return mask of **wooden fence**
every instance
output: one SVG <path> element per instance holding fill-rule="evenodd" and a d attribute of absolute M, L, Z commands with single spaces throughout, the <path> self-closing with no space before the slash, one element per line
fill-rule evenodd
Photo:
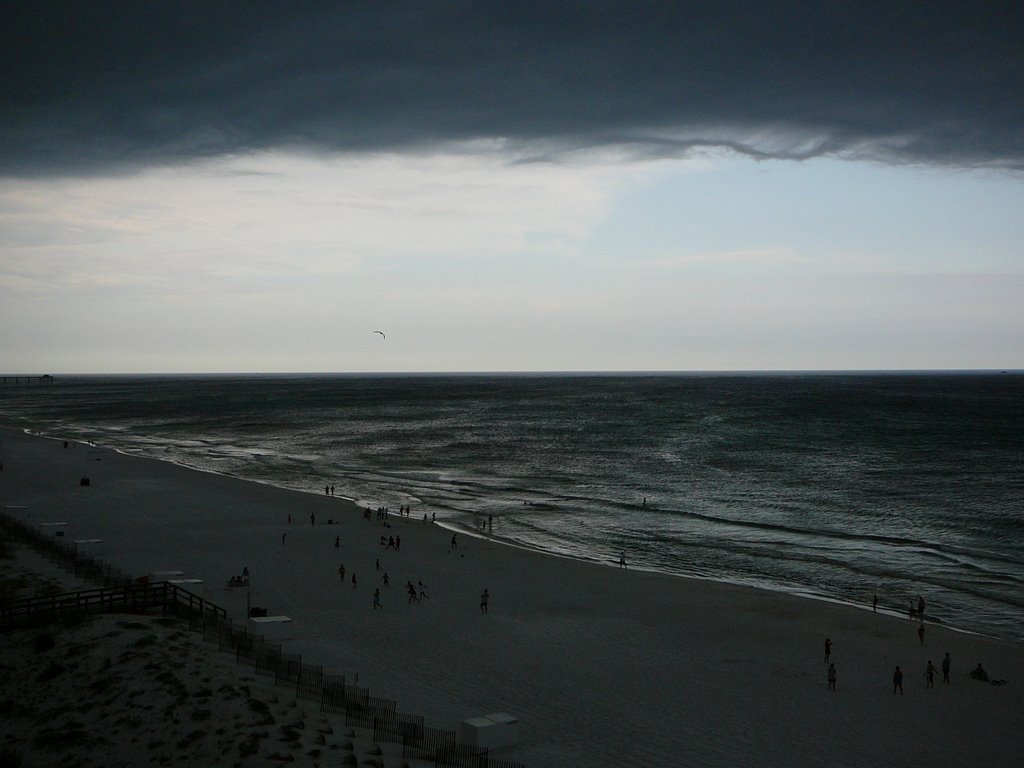
<path fill-rule="evenodd" d="M 129 574 L 106 564 L 89 554 L 80 552 L 74 543 L 63 538 L 47 534 L 12 515 L 4 509 L 0 509 L 0 533 L 22 540 L 79 578 L 106 586 L 120 586 L 133 584 L 133 579 Z"/>
<path fill-rule="evenodd" d="M 304 663 L 300 655 L 284 653 L 281 644 L 271 642 L 230 619 L 224 609 L 170 582 L 141 583 L 87 555 L 77 553 L 74 545 L 64 545 L 0 509 L 0 532 L 23 539 L 71 572 L 105 583 L 105 587 L 56 595 L 0 602 L 0 629 L 49 620 L 63 615 L 87 613 L 138 612 L 160 608 L 162 612 L 187 620 L 190 630 L 201 633 L 205 642 L 216 643 L 221 651 L 233 653 L 237 662 L 252 667 L 256 674 L 273 677 L 275 686 L 287 687 L 296 698 L 317 703 L 321 712 L 344 715 L 347 726 L 371 730 L 374 740 L 403 745 L 403 756 L 432 762 L 439 768 L 525 768 L 521 763 L 491 758 L 486 749 L 459 744 L 456 732 L 425 727 L 421 716 L 398 713 L 396 701 L 372 696 L 369 689 L 349 683 L 343 675 L 325 674 L 321 666 Z"/>
<path fill-rule="evenodd" d="M 157 582 L 150 584 L 131 584 L 43 596 L 17 599 L 0 603 L 0 629 L 7 629 L 19 626 L 44 623 L 68 614 L 109 613 L 136 613 L 159 608 L 165 613 L 211 614 L 226 617 L 226 611 L 199 596 L 168 582 Z"/>

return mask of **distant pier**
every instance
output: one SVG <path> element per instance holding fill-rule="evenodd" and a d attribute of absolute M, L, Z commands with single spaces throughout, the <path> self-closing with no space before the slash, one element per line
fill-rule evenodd
<path fill-rule="evenodd" d="M 0 385 L 6 386 L 9 385 L 19 385 L 23 384 L 27 385 L 36 384 L 52 384 L 54 381 L 54 377 L 48 374 L 44 375 L 6 375 L 0 374 Z"/>

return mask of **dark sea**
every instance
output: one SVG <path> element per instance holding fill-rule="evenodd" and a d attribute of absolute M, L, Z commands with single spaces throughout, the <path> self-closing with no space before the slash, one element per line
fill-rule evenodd
<path fill-rule="evenodd" d="M 260 482 L 321 494 L 328 483 L 363 506 L 411 506 L 413 517 L 436 513 L 439 522 L 475 529 L 492 516 L 494 535 L 548 552 L 611 564 L 624 552 L 630 567 L 731 582 L 867 606 L 877 593 L 881 609 L 903 613 L 922 594 L 930 619 L 967 630 L 1024 641 L 1024 373 L 900 374 L 402 375 L 299 375 L 59 377 L 51 384 L 0 386 L 0 422 Z"/>

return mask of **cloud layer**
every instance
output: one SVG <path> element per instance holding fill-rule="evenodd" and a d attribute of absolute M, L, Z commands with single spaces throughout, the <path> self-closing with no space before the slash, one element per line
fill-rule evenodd
<path fill-rule="evenodd" d="M 0 174 L 11 176 L 99 172 L 271 149 L 356 152 L 426 148 L 487 139 L 527 160 L 613 145 L 643 155 L 682 154 L 694 147 L 720 146 L 756 156 L 805 158 L 825 154 L 906 162 L 1024 169 L 1024 7 L 1018 2 L 873 2 L 824 4 L 801 2 L 519 2 L 510 3 L 447 2 L 245 3 L 4 3 L 0 35 L 6 61 L 0 76 Z"/>

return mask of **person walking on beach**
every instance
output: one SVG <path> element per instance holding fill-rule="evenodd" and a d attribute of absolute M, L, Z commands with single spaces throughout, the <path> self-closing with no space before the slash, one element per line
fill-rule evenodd
<path fill-rule="evenodd" d="M 831 639 L 826 638 L 824 645 L 824 660 L 826 664 L 829 663 L 832 645 Z"/>
<path fill-rule="evenodd" d="M 382 605 L 380 599 L 380 588 L 375 588 L 373 610 L 382 609 Z"/>
<path fill-rule="evenodd" d="M 877 594 L 873 595 L 872 608 L 873 606 L 873 612 L 877 612 L 878 600 Z"/>
<path fill-rule="evenodd" d="M 926 671 L 926 688 L 934 688 L 934 680 L 935 674 L 938 670 L 933 664 L 931 660 L 928 660 Z"/>
<path fill-rule="evenodd" d="M 380 562 L 379 558 L 377 558 L 375 563 L 376 571 L 380 572 L 381 567 L 380 566 Z"/>
<path fill-rule="evenodd" d="M 489 593 L 486 587 L 481 595 L 480 602 L 480 609 L 482 613 L 488 613 Z"/>
<path fill-rule="evenodd" d="M 458 550 L 457 534 L 453 534 L 450 543 L 450 550 Z"/>
<path fill-rule="evenodd" d="M 353 571 L 353 573 L 351 577 L 351 581 L 353 590 L 357 589 L 357 578 L 355 573 Z"/>
<path fill-rule="evenodd" d="M 621 570 L 627 568 L 625 555 L 624 551 L 620 552 L 620 556 L 618 564 Z"/>
<path fill-rule="evenodd" d="M 835 666 L 834 664 L 830 664 L 827 672 L 828 688 L 831 691 L 836 691 L 836 679 L 837 675 Z"/>
<path fill-rule="evenodd" d="M 418 581 L 418 600 L 429 599 L 429 596 L 427 595 L 425 586 L 422 581 Z"/>
<path fill-rule="evenodd" d="M 406 587 L 408 598 L 407 603 L 410 604 L 414 602 L 419 602 L 416 589 L 412 582 L 408 580 Z"/>
<path fill-rule="evenodd" d="M 335 549 L 340 547 L 340 535 L 337 535 L 336 538 L 334 545 Z"/>
<path fill-rule="evenodd" d="M 949 652 L 946 652 L 943 660 L 941 665 L 943 674 L 943 681 L 945 684 L 949 684 L 950 680 L 949 676 L 951 667 L 951 661 L 950 657 Z"/>
<path fill-rule="evenodd" d="M 893 695 L 896 695 L 898 689 L 900 695 L 903 695 L 903 674 L 898 664 L 895 668 L 893 676 Z"/>
<path fill-rule="evenodd" d="M 311 512 L 310 517 L 311 526 L 315 526 L 315 514 Z"/>
<path fill-rule="evenodd" d="M 341 564 L 338 569 L 339 579 L 343 583 L 345 579 L 345 574 L 346 570 L 344 564 Z"/>
<path fill-rule="evenodd" d="M 389 588 L 390 584 L 389 576 L 387 572 L 385 571 L 383 575 L 383 583 L 386 588 Z"/>
<path fill-rule="evenodd" d="M 923 597 L 919 595 L 917 603 L 917 612 L 919 620 L 923 623 L 925 616 L 925 602 Z"/>
<path fill-rule="evenodd" d="M 921 645 L 924 646 L 925 634 L 925 627 L 922 622 L 919 627 L 917 632 L 919 639 Z"/>
<path fill-rule="evenodd" d="M 286 540 L 287 532 L 283 533 L 282 534 L 281 541 L 282 545 L 284 545 Z"/>

